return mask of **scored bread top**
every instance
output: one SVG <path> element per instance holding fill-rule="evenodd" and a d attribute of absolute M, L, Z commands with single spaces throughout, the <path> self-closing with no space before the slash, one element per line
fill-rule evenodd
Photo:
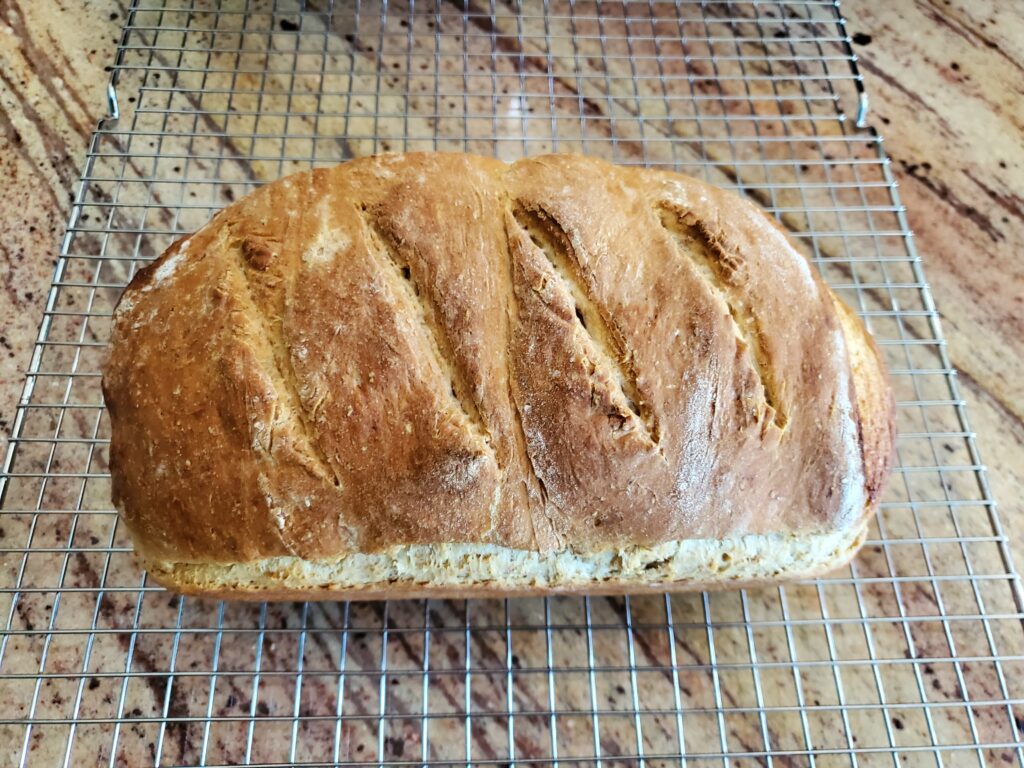
<path fill-rule="evenodd" d="M 770 217 L 736 196 L 679 174 L 621 167 L 581 156 L 551 155 L 512 163 L 459 154 L 382 155 L 293 175 L 263 187 L 227 208 L 135 276 L 117 307 L 103 385 L 112 425 L 111 466 L 114 499 L 141 553 L 151 559 L 181 562 L 244 562 L 283 554 L 320 558 L 405 544 L 486 543 L 523 549 L 580 551 L 756 533 L 826 532 L 858 526 L 875 507 L 892 453 L 892 399 L 877 352 L 859 321 L 835 298 Z"/>

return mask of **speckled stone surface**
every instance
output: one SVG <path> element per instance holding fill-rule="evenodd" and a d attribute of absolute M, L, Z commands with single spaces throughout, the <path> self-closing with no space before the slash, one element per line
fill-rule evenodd
<path fill-rule="evenodd" d="M 1024 336 L 1019 245 L 1024 239 L 1022 136 L 1024 117 L 1021 94 L 1024 21 L 1007 3 L 871 3 L 844 5 L 872 101 L 870 120 L 883 133 L 944 323 L 944 327 L 1008 532 L 1020 557 L 1024 527 Z M 125 9 L 120 4 L 73 2 L 38 4 L 0 0 L 0 217 L 0 276 L 3 280 L 0 370 L 0 431 L 6 431 L 17 402 L 87 141 L 105 106 L 106 64 L 111 59 Z M 345 753 L 358 760 L 377 747 L 373 715 L 381 689 L 372 674 L 382 651 L 380 627 L 414 628 L 422 621 L 421 606 L 401 604 L 385 623 L 378 606 L 354 608 L 348 626 L 367 630 L 352 635 L 349 722 L 335 735 L 333 721 L 314 724 L 310 744 L 343 741 Z M 763 726 L 775 745 L 800 747 L 802 730 L 811 728 L 819 745 L 842 731 L 834 711 L 812 713 L 810 726 L 799 717 L 791 680 L 767 674 L 767 697 L 794 707 Z M 296 656 L 296 626 L 336 627 L 341 620 L 337 605 L 311 608 L 309 615 L 275 607 L 261 621 L 283 632 L 263 645 L 267 672 L 288 671 Z M 390 706 L 414 719 L 422 704 L 415 669 L 423 663 L 423 633 L 393 633 L 390 661 L 403 672 L 384 682 Z M 170 689 L 175 711 L 191 711 L 208 686 L 207 677 L 184 678 L 172 688 L 157 678 L 133 678 L 125 711 L 156 712 Z M 213 711 L 241 718 L 215 725 L 209 759 L 232 756 L 244 731 L 247 679 L 224 676 Z M 433 663 L 450 672 L 465 663 L 459 609 L 445 604 L 431 612 Z M 599 662 L 620 670 L 597 682 L 602 705 L 616 707 L 629 686 L 621 628 L 598 634 L 594 651 Z M 507 647 L 498 631 L 506 619 L 487 603 L 474 616 L 474 658 L 485 667 L 503 669 Z M 214 606 L 191 600 L 183 615 L 171 596 L 148 609 L 151 626 L 210 626 L 218 620 Z M 852 725 L 870 742 L 886 727 L 900 739 L 925 738 L 919 711 L 891 712 L 887 725 L 864 709 Z M 779 617 L 778 596 L 765 591 L 743 606 L 727 597 L 715 603 L 718 618 Z M 167 667 L 169 637 L 143 634 L 135 653 L 136 670 L 159 672 Z M 536 671 L 547 663 L 542 631 L 516 637 L 516 662 Z M 417 730 L 396 719 L 384 744 L 389 756 L 418 755 Z M 255 755 L 278 755 L 291 724 L 282 719 L 259 725 Z M 809 668 L 802 695 L 827 704 L 836 696 L 831 668 Z M 733 749 L 757 749 L 761 725 L 752 710 L 731 721 Z M 569 631 L 553 638 L 555 664 L 585 664 L 587 644 Z M 102 715 L 118 695 L 116 674 L 89 680 L 86 702 Z M 516 694 L 520 708 L 544 711 L 548 694 L 543 677 L 526 675 Z M 516 736 L 522 750 L 545 755 L 543 717 L 522 717 Z M 168 727 L 166 759 L 193 757 L 197 726 Z M 131 625 L 131 594 L 105 600 L 97 621 L 112 628 Z M 42 713 L 60 712 L 75 695 L 76 679 L 47 681 Z M 454 710 L 468 693 L 457 674 L 438 674 L 432 707 L 443 701 Z M 251 669 L 253 645 L 241 634 L 222 650 L 225 669 Z M 437 722 L 430 741 L 458 756 L 463 733 L 457 718 Z M 683 686 L 687 706 L 713 708 L 708 679 L 695 673 Z M 718 662 L 743 661 L 747 639 L 724 631 L 717 638 Z M 48 667 L 75 669 L 76 637 L 56 637 Z M 284 685 L 261 697 L 259 715 L 286 715 L 294 704 Z M 96 651 L 94 668 L 116 667 L 124 635 L 104 635 Z M 501 708 L 502 680 L 497 677 L 472 689 L 476 708 Z M 231 606 L 220 620 L 247 632 L 261 620 L 253 606 Z M 69 595 L 59 613 L 68 626 L 87 625 L 92 606 Z M 181 670 L 209 666 L 209 636 L 183 649 Z M 756 639 L 767 661 L 786 662 L 785 641 L 769 628 Z M 698 597 L 677 600 L 679 626 L 699 627 L 705 616 Z M 651 632 L 638 651 L 651 664 L 666 663 L 665 633 Z M 303 707 L 322 707 L 334 690 L 313 676 L 302 692 Z M 938 700 L 956 702 L 958 685 L 947 667 L 930 680 Z M 314 631 L 304 657 L 311 668 L 331 666 L 331 652 Z M 699 634 L 682 646 L 680 663 L 707 664 L 709 647 Z M 522 601 L 513 618 L 526 628 L 544 625 L 539 601 Z M 124 740 L 143 748 L 157 738 L 157 725 L 142 718 Z M 889 697 L 914 701 L 917 680 L 893 672 Z M 964 709 L 950 707 L 937 716 L 940 727 L 963 735 Z M 558 695 L 586 709 L 588 681 L 581 676 Z M 850 656 L 864 658 L 863 637 L 837 630 L 835 639 Z M 554 619 L 579 626 L 578 603 L 556 602 Z M 653 701 L 673 707 L 662 678 L 643 679 Z M 622 603 L 610 601 L 596 608 L 610 628 L 621 623 Z M 882 591 L 867 595 L 869 609 L 890 617 L 896 610 Z M 565 743 L 588 739 L 585 721 L 566 718 Z M 106 737 L 83 728 L 77 748 L 107 747 Z M 636 600 L 633 615 L 657 623 L 658 604 Z M 926 589 L 905 597 L 917 613 L 930 611 Z M 919 649 L 938 653 L 944 638 L 920 632 Z M 609 745 L 628 742 L 628 727 L 605 726 Z M 481 744 L 500 743 L 505 733 L 487 734 L 492 722 L 472 735 Z M 74 575 L 91 584 L 93 562 L 84 556 Z M 816 597 L 795 587 L 791 611 Z M 690 748 L 714 751 L 719 745 L 702 742 L 699 724 Z M 847 701 L 870 700 L 870 690 L 847 689 Z M 881 624 L 876 632 L 898 647 L 902 639 Z M 654 723 L 650 733 L 671 732 L 671 723 Z M 87 542 L 92 521 L 85 520 L 78 536 Z M 970 637 L 957 637 L 962 652 L 972 647 Z M 36 757 L 44 764 L 49 742 Z M 977 715 L 984 728 L 990 712 Z M 54 577 L 39 572 L 39 584 Z"/>
<path fill-rule="evenodd" d="M 6 1 L 0 3 L 0 180 L 0 323 L 0 430 L 5 444 L 27 369 L 74 194 L 78 184 L 87 142 L 105 108 L 106 67 L 112 60 L 124 11 L 117 3 L 70 0 L 43 3 Z"/>

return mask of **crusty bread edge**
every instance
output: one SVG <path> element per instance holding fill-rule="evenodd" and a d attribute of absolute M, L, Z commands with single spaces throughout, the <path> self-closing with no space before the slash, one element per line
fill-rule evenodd
<path fill-rule="evenodd" d="M 862 514 L 858 522 L 862 524 L 876 513 L 895 455 L 896 417 L 895 400 L 881 353 L 874 339 L 854 312 L 842 301 L 833 295 L 836 313 L 846 341 L 857 408 L 857 419 L 862 456 L 866 498 Z"/>
<path fill-rule="evenodd" d="M 727 589 L 819 576 L 847 564 L 866 538 L 866 524 L 844 531 L 808 534 L 755 534 L 719 540 L 682 540 L 659 545 L 589 553 L 526 551 L 481 544 L 400 546 L 375 554 L 353 554 L 327 560 L 311 561 L 293 557 L 269 558 L 248 563 L 232 564 L 141 562 L 157 583 L 181 593 L 216 598 L 260 600 L 370 600 L 442 597 L 456 599 L 480 597 L 567 594 L 610 594 Z"/>

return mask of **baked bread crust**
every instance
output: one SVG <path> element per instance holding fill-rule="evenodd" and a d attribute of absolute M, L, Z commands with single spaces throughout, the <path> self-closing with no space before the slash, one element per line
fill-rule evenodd
<path fill-rule="evenodd" d="M 877 350 L 859 320 L 837 300 L 769 216 L 736 196 L 679 174 L 615 166 L 582 156 L 552 155 L 512 163 L 459 154 L 405 154 L 366 158 L 272 182 L 227 208 L 135 276 L 117 307 L 103 385 L 112 425 L 111 466 L 114 500 L 145 563 L 168 585 L 216 593 L 216 572 L 237 574 L 220 594 L 245 593 L 237 566 L 285 558 L 325 564 L 355 555 L 459 544 L 595 558 L 612 549 L 653 549 L 670 542 L 735 540 L 747 536 L 845 535 L 845 545 L 792 572 L 843 562 L 874 510 L 894 451 L 893 400 Z M 386 585 L 370 584 L 329 596 L 395 594 Z M 415 594 L 455 593 L 440 580 L 416 588 Z M 263 583 L 259 596 L 298 596 L 299 584 L 282 591 Z M 502 590 L 494 580 L 465 589 Z M 213 574 L 184 580 L 200 565 Z"/>

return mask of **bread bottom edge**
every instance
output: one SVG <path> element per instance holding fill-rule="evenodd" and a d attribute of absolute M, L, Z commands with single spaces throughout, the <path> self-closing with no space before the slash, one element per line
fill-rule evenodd
<path fill-rule="evenodd" d="M 372 554 L 354 553 L 330 559 L 312 560 L 287 556 L 230 564 L 139 561 L 159 584 L 182 593 L 232 599 L 271 600 L 325 599 L 354 600 L 436 597 L 465 598 L 568 593 L 577 594 L 619 594 L 629 592 L 687 591 L 734 588 L 817 576 L 844 565 L 854 556 L 866 537 L 866 525 L 851 530 L 808 534 L 754 534 L 719 540 L 706 539 L 673 541 L 652 547 L 632 547 L 588 553 L 565 551 L 535 552 L 482 544 L 403 545 Z"/>

